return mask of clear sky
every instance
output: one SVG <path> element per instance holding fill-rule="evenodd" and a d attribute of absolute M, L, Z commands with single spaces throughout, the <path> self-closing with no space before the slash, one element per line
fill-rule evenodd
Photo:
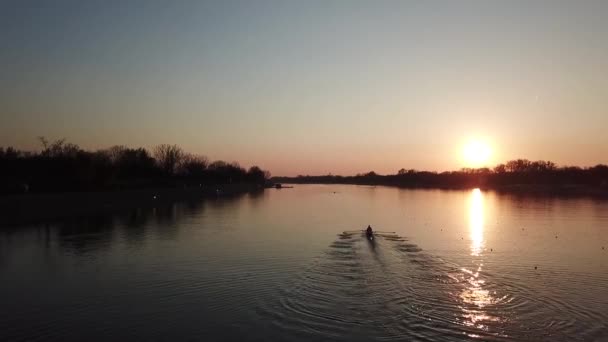
<path fill-rule="evenodd" d="M 463 148 L 471 138 L 481 141 L 492 151 L 488 164 L 519 157 L 551 160 L 559 164 L 591 165 L 608 162 L 608 1 L 267 1 L 50 1 L 0 1 L 0 145 L 37 149 L 36 137 L 65 138 L 86 148 L 95 149 L 117 144 L 150 147 L 160 143 L 176 143 L 188 151 L 247 165 L 259 164 L 276 175 L 319 174 L 351 174 L 373 170 L 379 173 L 393 173 L 402 167 L 442 171 L 467 166 L 461 157 Z"/>

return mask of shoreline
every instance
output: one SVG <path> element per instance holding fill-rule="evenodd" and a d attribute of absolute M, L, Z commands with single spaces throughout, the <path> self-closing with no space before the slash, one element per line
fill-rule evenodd
<path fill-rule="evenodd" d="M 0 196 L 0 228 L 11 226 L 17 226 L 74 217 L 110 213 L 122 210 L 127 210 L 139 208 L 151 208 L 182 201 L 193 201 L 214 198 L 231 198 L 249 193 L 263 192 L 267 187 L 256 184 L 241 183 L 240 184 L 209 185 L 200 187 L 166 188 L 156 188 L 86 192 L 51 193 L 41 194 L 21 194 Z M 329 185 L 382 186 L 415 190 L 433 190 L 460 191 L 478 188 L 484 191 L 492 191 L 499 194 L 536 197 L 584 197 L 596 199 L 608 200 L 608 187 L 595 187 L 572 184 L 556 185 L 536 185 L 526 184 L 495 186 L 464 186 L 454 187 L 402 185 L 367 182 L 300 182 L 286 181 L 281 184 L 314 184 Z"/>
<path fill-rule="evenodd" d="M 454 186 L 422 185 L 407 185 L 390 183 L 374 182 L 298 182 L 291 179 L 282 179 L 278 178 L 274 181 L 284 184 L 292 184 L 296 185 L 303 184 L 340 185 L 377 186 L 383 186 L 403 189 L 420 190 L 452 190 L 457 191 L 470 190 L 478 188 L 484 191 L 492 191 L 503 194 L 509 194 L 525 196 L 543 196 L 576 197 L 585 197 L 601 199 L 608 199 L 608 186 L 591 186 L 576 184 L 548 185 L 546 184 L 523 184 L 501 185 L 491 186 L 487 184 Z"/>
<path fill-rule="evenodd" d="M 237 184 L 210 185 L 198 187 L 170 188 L 153 188 L 133 190 L 124 190 L 85 192 L 4 195 L 0 197 L 0 227 L 15 226 L 53 220 L 57 220 L 68 217 L 81 216 L 100 214 L 143 207 L 154 207 L 158 205 L 164 205 L 178 201 L 199 200 L 211 198 L 233 197 L 259 191 L 265 191 L 261 185 L 243 183 Z"/>

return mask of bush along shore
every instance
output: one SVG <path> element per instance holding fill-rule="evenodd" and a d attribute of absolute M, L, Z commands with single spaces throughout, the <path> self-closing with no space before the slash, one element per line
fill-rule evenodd
<path fill-rule="evenodd" d="M 490 189 L 498 191 L 525 194 L 538 194 L 573 195 L 603 197 L 608 197 L 608 166 L 601 164 L 592 167 L 564 166 L 559 167 L 555 163 L 548 161 L 531 161 L 524 159 L 516 159 L 492 168 L 465 168 L 458 171 L 436 172 L 401 169 L 396 174 L 384 175 L 377 174 L 373 171 L 353 176 L 326 175 L 318 176 L 300 175 L 296 177 L 273 177 L 272 182 L 301 184 L 306 183 L 333 184 L 377 185 L 394 186 L 408 188 L 469 189 L 473 188 Z"/>

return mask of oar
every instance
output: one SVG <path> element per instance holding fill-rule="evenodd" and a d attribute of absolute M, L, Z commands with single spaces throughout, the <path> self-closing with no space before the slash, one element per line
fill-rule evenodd
<path fill-rule="evenodd" d="M 373 231 L 374 234 L 378 233 L 381 234 L 396 234 L 396 232 L 382 231 Z M 353 233 L 360 232 L 364 232 L 367 230 L 353 230 L 351 231 L 345 231 L 342 233 Z"/>

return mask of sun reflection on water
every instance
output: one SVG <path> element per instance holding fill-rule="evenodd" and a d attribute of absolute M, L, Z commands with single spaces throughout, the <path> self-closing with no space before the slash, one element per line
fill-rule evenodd
<path fill-rule="evenodd" d="M 480 277 L 484 265 L 482 260 L 485 245 L 484 234 L 484 217 L 483 194 L 479 189 L 474 189 L 471 193 L 469 203 L 469 225 L 471 242 L 470 251 L 470 255 L 474 257 L 473 262 L 475 267 L 472 269 L 462 268 L 462 279 L 465 284 L 465 287 L 459 296 L 463 304 L 462 308 L 464 321 L 464 325 L 477 328 L 486 331 L 490 328 L 486 324 L 500 319 L 489 314 L 485 308 L 489 305 L 495 304 L 501 299 L 496 299 L 489 290 L 485 289 L 485 280 Z"/>
<path fill-rule="evenodd" d="M 472 243 L 471 248 L 471 255 L 476 256 L 481 256 L 482 250 L 484 246 L 484 218 L 483 195 L 479 189 L 474 189 L 471 194 L 469 214 L 469 220 L 471 239 Z"/>

